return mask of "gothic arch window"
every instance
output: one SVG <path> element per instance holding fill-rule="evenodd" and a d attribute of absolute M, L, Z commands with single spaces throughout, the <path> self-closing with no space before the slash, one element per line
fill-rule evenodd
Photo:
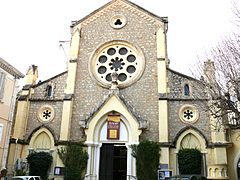
<path fill-rule="evenodd" d="M 49 83 L 46 87 L 45 92 L 45 96 L 48 98 L 52 98 L 54 94 L 54 88 L 55 88 L 53 83 Z"/>
<path fill-rule="evenodd" d="M 187 129 L 179 134 L 177 137 L 176 144 L 176 158 L 178 158 L 178 151 L 182 149 L 199 149 L 197 150 L 201 151 L 202 157 L 202 165 L 201 163 L 202 169 L 202 174 L 206 176 L 207 172 L 206 166 L 205 167 L 206 161 L 206 155 L 205 153 L 207 152 L 206 147 L 206 141 L 203 135 L 196 130 L 189 128 L 191 129 Z M 179 173 L 179 164 L 177 164 L 177 170 Z M 212 171 L 213 173 L 213 168 Z"/>
<path fill-rule="evenodd" d="M 46 96 L 48 97 L 52 97 L 53 90 L 51 85 L 48 85 L 46 89 Z"/>
<path fill-rule="evenodd" d="M 184 87 L 184 96 L 190 96 L 190 89 L 189 84 L 185 84 Z"/>
<path fill-rule="evenodd" d="M 51 148 L 51 140 L 49 136 L 46 132 L 42 131 L 44 132 L 42 132 L 39 134 L 38 134 L 33 143 L 33 148 L 38 151 L 49 151 Z"/>
<path fill-rule="evenodd" d="M 196 149 L 194 148 L 200 149 L 201 147 L 201 145 L 198 139 L 194 134 L 190 133 L 186 134 L 188 135 L 185 135 L 181 142 L 181 148 L 191 148 Z"/>

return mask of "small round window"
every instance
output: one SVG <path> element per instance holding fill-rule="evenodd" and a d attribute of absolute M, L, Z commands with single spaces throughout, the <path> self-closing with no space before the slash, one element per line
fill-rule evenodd
<path fill-rule="evenodd" d="M 179 111 L 179 116 L 180 118 L 183 122 L 192 123 L 197 121 L 199 117 L 199 113 L 197 109 L 196 110 L 195 106 L 191 105 L 185 105 L 181 107 Z"/>
<path fill-rule="evenodd" d="M 112 27 L 115 29 L 119 29 L 125 26 L 127 22 L 126 17 L 122 15 L 116 15 L 112 17 L 110 21 L 111 28 Z"/>
<path fill-rule="evenodd" d="M 141 51 L 135 47 L 125 42 L 119 41 L 115 42 L 112 42 L 104 45 L 97 49 L 93 55 L 91 59 L 90 69 L 91 73 L 98 82 L 103 86 L 108 87 L 111 85 L 112 77 L 112 73 L 115 72 L 117 73 L 117 78 L 119 87 L 124 87 L 134 82 L 139 79 L 142 74 L 144 69 L 145 63 L 144 57 Z"/>
<path fill-rule="evenodd" d="M 54 118 L 55 114 L 53 107 L 49 105 L 45 105 L 41 107 L 38 112 L 38 119 L 43 122 L 48 122 L 52 120 Z"/>

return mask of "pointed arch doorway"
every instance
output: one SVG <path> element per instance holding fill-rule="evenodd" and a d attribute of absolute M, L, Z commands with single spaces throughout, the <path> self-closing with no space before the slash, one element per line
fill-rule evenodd
<path fill-rule="evenodd" d="M 88 147 L 88 154 L 89 156 L 87 169 L 86 180 L 113 180 L 123 180 L 121 179 L 127 180 L 129 176 L 136 176 L 136 161 L 132 154 L 131 145 L 139 143 L 139 137 L 142 132 L 140 124 L 134 115 L 129 111 L 127 107 L 121 99 L 116 95 L 112 94 L 99 109 L 92 118 L 88 120 L 87 126 L 85 129 L 86 139 L 85 143 Z M 109 116 L 117 113 L 118 117 L 118 127 L 116 131 L 114 122 L 111 130 L 114 131 L 109 131 Z M 118 179 L 113 177 L 119 175 Z M 111 169 L 106 168 L 111 166 Z M 120 161 L 123 163 L 116 163 Z M 109 179 L 105 177 L 108 175 Z M 111 119 L 114 121 L 115 118 Z"/>

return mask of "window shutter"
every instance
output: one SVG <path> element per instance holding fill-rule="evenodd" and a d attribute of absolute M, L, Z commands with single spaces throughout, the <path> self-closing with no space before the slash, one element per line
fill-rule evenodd
<path fill-rule="evenodd" d="M 5 73 L 1 72 L 0 73 L 0 100 L 3 99 L 4 91 L 5 79 L 5 75 L 6 77 Z"/>

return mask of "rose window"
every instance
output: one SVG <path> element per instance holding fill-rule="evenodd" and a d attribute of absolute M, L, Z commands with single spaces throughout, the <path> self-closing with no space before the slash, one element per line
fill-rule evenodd
<path fill-rule="evenodd" d="M 192 123 L 197 121 L 199 117 L 199 113 L 197 109 L 194 106 L 190 105 L 185 105 L 181 107 L 179 111 L 179 116 L 180 118 L 183 122 Z"/>
<path fill-rule="evenodd" d="M 45 105 L 41 107 L 38 112 L 38 119 L 43 122 L 47 122 L 51 121 L 54 117 L 55 113 L 53 107 L 49 105 Z"/>
<path fill-rule="evenodd" d="M 111 85 L 112 77 L 112 72 L 116 72 L 119 87 L 123 87 L 128 85 L 134 82 L 139 79 L 143 72 L 144 67 L 145 63 L 144 60 L 143 55 L 140 50 L 124 42 L 116 42 L 109 44 L 102 47 L 97 50 L 97 54 L 94 54 L 91 60 L 90 69 L 92 74 L 99 83 L 107 88 Z"/>

